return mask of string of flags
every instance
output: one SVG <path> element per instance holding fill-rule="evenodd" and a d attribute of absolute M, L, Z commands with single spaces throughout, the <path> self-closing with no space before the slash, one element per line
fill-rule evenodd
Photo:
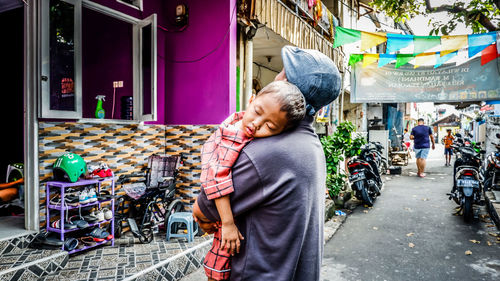
<path fill-rule="evenodd" d="M 354 43 L 360 41 L 362 52 L 386 42 L 386 53 L 380 53 L 372 54 L 368 53 L 358 54 L 351 54 L 349 61 L 349 66 L 359 62 L 363 62 L 363 68 L 378 61 L 378 67 L 394 62 L 396 69 L 414 60 L 414 68 L 424 65 L 434 64 L 435 69 L 458 54 L 458 50 L 467 50 L 468 57 L 471 58 L 481 52 L 481 66 L 499 57 L 500 51 L 500 32 L 491 32 L 478 34 L 462 35 L 428 36 L 418 36 L 412 35 L 377 32 L 368 32 L 341 27 L 337 25 L 334 40 L 334 48 L 347 44 Z M 395 54 L 395 52 L 413 45 L 413 54 Z M 427 51 L 438 46 L 440 51 L 432 52 L 425 52 Z"/>

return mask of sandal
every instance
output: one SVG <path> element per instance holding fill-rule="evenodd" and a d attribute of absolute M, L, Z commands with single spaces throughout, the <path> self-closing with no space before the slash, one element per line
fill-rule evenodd
<path fill-rule="evenodd" d="M 89 236 L 93 237 L 95 242 L 101 242 L 108 238 L 110 236 L 111 236 L 109 232 L 105 231 L 105 230 L 98 227 L 95 227 L 89 234 Z"/>
<path fill-rule="evenodd" d="M 89 223 L 86 221 L 80 218 L 78 217 L 80 216 L 73 216 L 69 218 L 69 222 L 76 225 L 77 227 L 81 229 L 89 227 Z"/>
<path fill-rule="evenodd" d="M 80 241 L 83 246 L 94 246 L 96 244 L 93 238 L 94 237 L 85 236 L 84 237 L 80 237 L 78 240 Z"/>
<path fill-rule="evenodd" d="M 99 201 L 104 201 L 111 200 L 112 198 L 112 196 L 109 190 L 101 190 L 98 195 L 97 197 Z"/>

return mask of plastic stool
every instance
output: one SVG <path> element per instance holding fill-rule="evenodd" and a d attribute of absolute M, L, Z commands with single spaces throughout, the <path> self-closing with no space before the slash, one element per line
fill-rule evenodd
<path fill-rule="evenodd" d="M 193 242 L 194 240 L 194 235 L 196 235 L 198 231 L 198 228 L 194 229 L 194 220 L 191 212 L 177 212 L 172 214 L 171 214 L 168 219 L 167 231 L 166 236 L 166 240 L 168 241 L 173 237 L 183 237 L 187 238 L 188 242 Z M 185 233 L 178 234 L 176 233 L 171 233 L 171 226 L 175 223 L 185 223 L 187 227 L 187 234 Z"/>

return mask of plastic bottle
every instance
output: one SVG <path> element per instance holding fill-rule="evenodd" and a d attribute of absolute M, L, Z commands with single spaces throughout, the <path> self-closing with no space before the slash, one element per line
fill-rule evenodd
<path fill-rule="evenodd" d="M 103 105 L 103 101 L 105 101 L 105 96 L 103 95 L 97 95 L 96 97 L 97 101 L 98 99 L 95 113 L 95 117 L 99 119 L 104 119 L 105 115 L 105 112 L 102 106 Z"/>

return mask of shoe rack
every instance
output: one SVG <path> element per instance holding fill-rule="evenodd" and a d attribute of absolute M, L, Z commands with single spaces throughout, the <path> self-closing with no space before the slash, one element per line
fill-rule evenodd
<path fill-rule="evenodd" d="M 88 249 L 110 242 L 113 247 L 114 245 L 115 236 L 114 232 L 115 202 L 114 198 L 115 192 L 115 178 L 113 174 L 111 177 L 90 179 L 80 180 L 74 183 L 55 181 L 50 181 L 46 182 L 46 228 L 47 232 L 54 232 L 60 234 L 60 240 L 64 242 L 68 233 L 80 230 L 89 232 L 94 228 L 107 223 L 111 224 L 110 231 L 112 238 L 101 242 L 97 242 L 92 245 L 81 245 L 68 252 L 70 254 Z M 64 227 L 65 223 L 67 223 L 65 218 L 67 213 L 74 209 L 96 206 L 101 211 L 101 205 L 106 202 L 110 202 L 110 209 L 112 213 L 112 217 L 103 221 L 99 221 L 91 223 L 89 221 L 89 226 L 83 229 L 82 228 L 66 229 Z M 80 204 L 77 206 L 70 206 L 65 203 L 65 195 L 71 191 L 80 191 L 84 188 L 91 185 L 96 186 L 97 201 L 84 204 Z M 101 185 L 105 182 L 110 182 L 110 190 L 111 196 L 103 200 L 98 199 L 101 191 Z M 50 225 L 50 216 L 54 211 L 59 212 L 60 218 L 59 228 L 55 228 Z M 58 193 L 60 196 L 60 203 L 55 205 L 50 201 L 51 189 L 53 193 Z M 65 250 L 63 244 L 62 249 Z"/>

